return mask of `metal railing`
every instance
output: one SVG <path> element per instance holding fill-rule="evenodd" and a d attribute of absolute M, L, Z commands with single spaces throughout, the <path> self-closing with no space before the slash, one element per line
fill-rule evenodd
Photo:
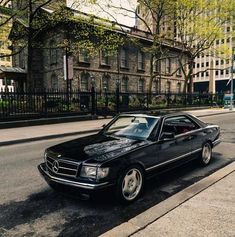
<path fill-rule="evenodd" d="M 197 93 L 191 94 L 169 93 L 153 93 L 150 95 L 147 93 L 136 93 L 132 92 L 126 93 L 122 93 L 117 90 L 114 92 L 100 92 L 93 90 L 89 92 L 82 92 L 77 90 L 73 90 L 69 92 L 62 90 L 33 91 L 27 92 L 16 90 L 12 91 L 0 91 L 0 121 L 5 121 L 29 118 L 39 118 L 57 116 L 98 114 L 96 115 L 113 115 L 122 112 L 139 111 L 156 110 L 166 108 L 211 106 L 223 106 L 223 94 L 201 94 Z"/>

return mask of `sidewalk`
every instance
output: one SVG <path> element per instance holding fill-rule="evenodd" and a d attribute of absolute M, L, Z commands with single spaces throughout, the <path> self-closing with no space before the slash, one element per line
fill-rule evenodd
<path fill-rule="evenodd" d="M 176 194 L 155 206 L 124 223 L 101 235 L 101 237 L 125 237 L 127 236 L 140 237 L 144 236 L 153 237 L 159 236 L 164 237 L 196 237 L 224 237 L 222 236 L 230 237 L 235 236 L 235 161 L 229 165 Z"/>
<path fill-rule="evenodd" d="M 41 140 L 67 136 L 84 134 L 89 133 L 93 133 L 99 131 L 102 127 L 103 124 L 107 124 L 111 119 L 100 119 L 96 120 L 92 120 L 75 122 L 44 125 L 25 127 L 2 129 L 0 129 L 1 138 L 0 136 L 0 145 L 8 145 L 26 142 Z M 231 113 L 235 111 L 230 111 L 227 109 L 204 109 L 202 110 L 192 110 L 186 112 L 200 117 L 218 114 Z"/>

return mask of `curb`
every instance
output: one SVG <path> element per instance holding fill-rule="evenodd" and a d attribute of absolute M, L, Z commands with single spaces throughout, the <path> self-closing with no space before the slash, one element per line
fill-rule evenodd
<path fill-rule="evenodd" d="M 48 135 L 44 136 L 29 138 L 14 140 L 2 142 L 0 142 L 0 146 L 5 146 L 18 144 L 28 142 L 40 141 L 43 140 L 52 139 L 69 136 L 86 134 L 95 133 L 101 130 L 99 129 L 94 129 L 92 130 L 82 131 L 74 132 L 59 134 Z M 214 113 L 203 115 L 196 116 L 199 117 L 206 117 L 210 116 L 221 115 L 225 114 L 234 113 L 235 111 L 227 111 L 229 112 L 218 113 Z"/>
<path fill-rule="evenodd" d="M 73 136 L 76 135 L 89 134 L 94 133 L 100 131 L 100 129 L 94 129 L 92 130 L 82 131 L 66 133 L 62 134 L 57 134 L 49 135 L 38 137 L 29 138 L 14 140 L 2 142 L 0 142 L 0 146 L 5 146 L 19 144 L 27 142 L 31 142 L 45 140 L 58 138 L 63 137 Z"/>
<path fill-rule="evenodd" d="M 224 178 L 230 174 L 235 171 L 235 162 L 234 162 L 215 172 L 209 176 L 194 184 L 179 192 L 165 200 L 133 218 L 126 222 L 125 222 L 101 235 L 101 237 L 124 237 L 131 236 L 144 229 L 149 225 L 153 223 L 165 215 L 181 205 L 201 192 L 202 192 L 208 188 Z"/>

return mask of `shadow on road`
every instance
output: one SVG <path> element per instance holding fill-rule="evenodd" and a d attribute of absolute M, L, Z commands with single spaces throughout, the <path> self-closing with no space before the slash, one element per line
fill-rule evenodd
<path fill-rule="evenodd" d="M 108 230 L 137 215 L 183 189 L 231 162 L 233 160 L 225 159 L 221 159 L 222 154 L 215 152 L 214 157 L 209 167 L 200 168 L 195 161 L 189 163 L 158 176 L 146 182 L 145 191 L 141 198 L 134 203 L 129 205 L 122 205 L 116 202 L 112 192 L 106 192 L 101 195 L 97 195 L 91 199 L 87 200 L 82 200 L 76 192 L 70 189 L 63 190 L 63 194 L 56 192 L 51 189 L 47 188 L 41 192 L 30 195 L 27 200 L 16 202 L 11 202 L 0 206 L 0 227 L 8 230 L 22 224 L 34 225 L 34 223 L 37 219 L 55 212 L 61 211 L 65 220 L 64 224 L 58 227 L 60 232 L 59 236 L 79 236 L 88 237 L 96 236 Z M 68 194 L 64 195 L 65 191 Z"/>

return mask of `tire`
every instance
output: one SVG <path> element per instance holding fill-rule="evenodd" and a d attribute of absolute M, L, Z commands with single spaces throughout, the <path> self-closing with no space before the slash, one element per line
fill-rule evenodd
<path fill-rule="evenodd" d="M 200 162 L 202 166 L 206 166 L 210 163 L 212 156 L 212 147 L 210 143 L 208 142 L 207 142 L 203 145 L 202 150 L 202 152 L 200 158 Z"/>
<path fill-rule="evenodd" d="M 141 167 L 137 165 L 133 165 L 129 167 L 128 167 L 121 175 L 118 181 L 116 189 L 116 197 L 120 202 L 125 203 L 129 203 L 133 202 L 138 199 L 141 194 L 143 190 L 144 182 L 144 175 L 143 171 Z"/>

